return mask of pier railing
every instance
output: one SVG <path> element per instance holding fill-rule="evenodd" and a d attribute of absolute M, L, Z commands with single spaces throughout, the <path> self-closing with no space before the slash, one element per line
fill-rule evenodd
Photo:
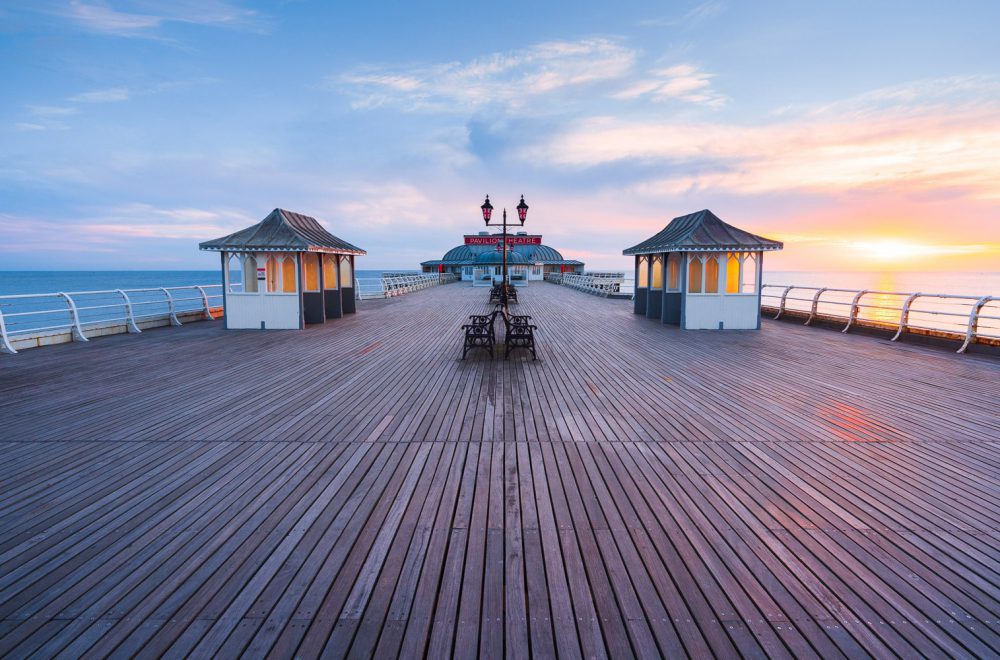
<path fill-rule="evenodd" d="M 392 297 L 438 285 L 457 281 L 457 277 L 450 273 L 436 273 L 432 274 L 392 275 L 379 278 L 356 278 L 356 293 L 358 300 L 380 299 Z"/>
<path fill-rule="evenodd" d="M 859 326 L 894 331 L 893 342 L 907 333 L 934 336 L 962 341 L 958 353 L 964 353 L 972 343 L 1000 344 L 1000 297 L 984 296 L 843 289 L 786 285 L 764 284 L 762 288 L 762 313 L 774 313 L 775 320 L 784 317 L 804 318 L 807 326 L 818 320 L 845 324 L 841 332 L 848 332 L 852 327 Z"/>
<path fill-rule="evenodd" d="M 222 285 L 208 285 L 10 295 L 0 295 L 0 352 L 17 353 L 16 349 L 72 341 L 87 341 L 89 337 L 125 332 L 137 333 L 146 328 L 167 325 L 181 325 L 183 321 L 211 319 L 222 309 Z"/>
<path fill-rule="evenodd" d="M 624 279 L 622 274 L 616 273 L 579 274 L 567 273 L 560 273 L 559 283 L 569 288 L 604 297 L 620 293 Z"/>

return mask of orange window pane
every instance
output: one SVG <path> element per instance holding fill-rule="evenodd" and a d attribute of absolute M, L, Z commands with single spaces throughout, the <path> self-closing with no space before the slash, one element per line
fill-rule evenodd
<path fill-rule="evenodd" d="M 334 255 L 323 255 L 323 268 L 324 288 L 328 290 L 334 290 L 338 288 L 337 281 L 337 257 Z"/>
<path fill-rule="evenodd" d="M 689 264 L 688 283 L 688 293 L 701 293 L 703 288 L 702 285 L 702 264 L 701 260 L 694 256 L 691 256 Z"/>
<path fill-rule="evenodd" d="M 353 279 L 352 267 L 350 261 L 350 257 L 345 255 L 345 256 L 340 257 L 340 282 L 342 282 L 341 286 L 348 288 L 353 287 Z"/>
<path fill-rule="evenodd" d="M 652 261 L 651 274 L 652 272 L 652 289 L 662 289 L 663 285 L 663 267 L 662 258 L 659 256 L 655 256 Z"/>
<path fill-rule="evenodd" d="M 727 259 L 726 272 L 726 293 L 739 293 L 740 289 L 740 261 L 737 255 L 731 253 Z"/>
<path fill-rule="evenodd" d="M 648 262 L 646 257 L 639 257 L 638 262 L 638 273 L 636 287 L 648 287 Z"/>
<path fill-rule="evenodd" d="M 302 254 L 304 275 L 304 290 L 309 291 L 319 291 L 319 274 L 318 255 L 309 253 Z"/>
<path fill-rule="evenodd" d="M 282 263 L 282 290 L 286 293 L 295 293 L 297 289 L 296 280 L 296 272 L 295 261 L 293 257 L 286 257 Z"/>
<path fill-rule="evenodd" d="M 719 287 L 719 260 L 714 256 L 707 259 L 705 263 L 705 293 L 718 293 Z"/>
<path fill-rule="evenodd" d="M 280 280 L 280 272 L 277 259 L 272 255 L 267 257 L 266 268 L 266 290 L 270 293 L 278 292 L 280 288 L 279 284 Z"/>
<path fill-rule="evenodd" d="M 675 253 L 670 253 L 667 258 L 667 289 L 675 291 L 679 289 L 679 271 L 680 267 L 679 260 L 679 254 Z"/>

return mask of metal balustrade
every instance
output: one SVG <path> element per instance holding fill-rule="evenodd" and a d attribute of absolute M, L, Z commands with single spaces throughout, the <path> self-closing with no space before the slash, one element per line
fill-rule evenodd
<path fill-rule="evenodd" d="M 9 295 L 0 295 L 0 352 L 15 354 L 14 344 L 54 337 L 66 336 L 70 341 L 88 341 L 88 334 L 108 334 L 107 329 L 123 326 L 127 333 L 141 333 L 140 324 L 150 326 L 162 321 L 170 325 L 181 325 L 178 314 L 186 315 L 199 314 L 202 319 L 213 319 L 212 310 L 222 306 L 222 284 L 208 285 Z"/>
<path fill-rule="evenodd" d="M 945 337 L 963 341 L 957 353 L 964 353 L 970 345 L 977 342 L 1000 343 L 1000 298 L 989 296 L 976 296 L 914 292 L 899 292 L 765 284 L 762 288 L 762 310 L 775 312 L 774 319 L 793 314 L 806 319 L 804 324 L 809 325 L 817 319 L 846 323 L 841 331 L 847 333 L 855 325 L 861 325 L 896 331 L 891 341 L 896 341 L 906 333 L 920 334 Z"/>
<path fill-rule="evenodd" d="M 587 274 L 583 275 L 566 273 L 561 277 L 561 284 L 570 288 L 605 297 L 620 292 L 625 278 L 619 274 Z"/>
<path fill-rule="evenodd" d="M 437 273 L 433 274 L 393 275 L 379 278 L 359 278 L 355 280 L 356 297 L 360 300 L 388 298 L 439 285 L 457 281 L 457 275 L 450 273 Z"/>

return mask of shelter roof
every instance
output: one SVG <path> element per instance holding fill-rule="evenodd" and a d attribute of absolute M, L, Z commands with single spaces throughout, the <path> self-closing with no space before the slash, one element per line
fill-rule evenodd
<path fill-rule="evenodd" d="M 624 255 L 652 254 L 666 252 L 710 251 L 721 250 L 779 250 L 783 248 L 783 243 L 756 235 L 733 226 L 723 221 L 709 210 L 705 209 L 700 211 L 675 218 L 660 232 L 640 243 L 623 251 Z"/>
<path fill-rule="evenodd" d="M 260 251 L 305 251 L 362 255 L 367 254 L 365 250 L 351 244 L 329 233 L 315 218 L 282 209 L 276 208 L 259 223 L 224 237 L 200 243 L 201 250 L 223 251 L 253 250 Z"/>

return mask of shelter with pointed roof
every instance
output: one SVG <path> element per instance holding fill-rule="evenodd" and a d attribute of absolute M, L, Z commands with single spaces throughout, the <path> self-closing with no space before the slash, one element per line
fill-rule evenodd
<path fill-rule="evenodd" d="M 423 272 L 438 272 L 453 273 L 466 281 L 489 283 L 500 277 L 503 255 L 500 246 L 503 236 L 484 231 L 477 234 L 464 236 L 464 243 L 447 251 L 441 259 L 421 262 Z M 567 259 L 557 250 L 541 243 L 542 237 L 523 232 L 508 234 L 508 251 L 507 260 L 511 281 L 514 285 L 522 285 L 531 280 L 542 280 L 547 272 L 583 272 L 584 263 L 577 260 Z"/>
<path fill-rule="evenodd" d="M 306 323 L 318 323 L 356 311 L 354 285 L 355 257 L 367 254 L 364 250 L 330 233 L 314 218 L 277 207 L 259 223 L 223 237 L 201 243 L 200 250 L 220 252 L 223 275 L 225 316 L 226 327 L 234 329 L 299 329 Z"/>
<path fill-rule="evenodd" d="M 757 329 L 760 325 L 760 299 L 763 252 L 783 249 L 783 244 L 740 229 L 725 222 L 709 210 L 704 210 L 675 218 L 660 232 L 623 252 L 624 256 L 635 256 L 635 283 L 634 312 L 687 329 Z"/>

